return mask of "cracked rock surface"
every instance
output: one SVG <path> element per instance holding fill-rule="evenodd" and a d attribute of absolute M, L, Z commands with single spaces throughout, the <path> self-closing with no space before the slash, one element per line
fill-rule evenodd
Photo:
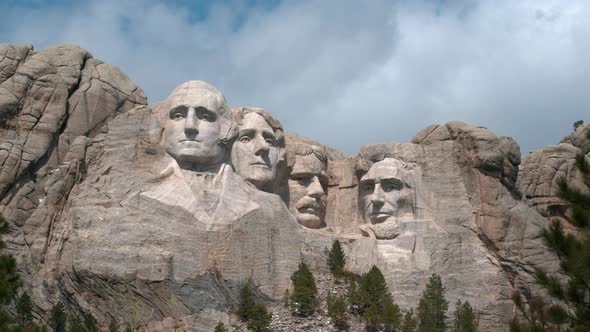
<path fill-rule="evenodd" d="M 92 313 L 105 330 L 113 317 L 121 324 L 156 331 L 211 331 L 218 321 L 243 329 L 235 314 L 240 285 L 250 277 L 257 297 L 277 309 L 273 322 L 278 330 L 332 330 L 322 313 L 309 322 L 289 318 L 288 311 L 280 309 L 285 289 L 290 288 L 290 277 L 303 259 L 326 288 L 333 287 L 327 276 L 326 251 L 337 238 L 348 256 L 346 269 L 362 275 L 374 264 L 380 267 L 396 302 L 404 309 L 415 307 L 431 273 L 441 275 L 451 309 L 457 299 L 468 300 L 479 313 L 479 331 L 505 331 L 515 310 L 510 298 L 513 289 L 536 293 L 531 274 L 536 266 L 555 272 L 557 259 L 547 252 L 538 234 L 548 223 L 547 217 L 563 212 L 552 188 L 558 175 L 576 180 L 573 163 L 575 154 L 588 151 L 581 134 L 589 126 L 582 126 L 563 143 L 534 152 L 521 160 L 519 145 L 511 138 L 499 136 L 485 128 L 456 121 L 424 128 L 408 143 L 366 144 L 355 157 L 328 147 L 325 229 L 307 229 L 296 222 L 280 196 L 258 190 L 230 174 L 222 191 L 228 195 L 227 208 L 216 215 L 233 222 L 212 227 L 194 221 L 194 216 L 181 209 L 170 209 L 176 199 L 183 200 L 182 183 L 173 178 L 165 181 L 158 176 L 166 161 L 156 114 L 160 104 L 147 105 L 147 97 L 120 69 L 96 59 L 78 46 L 60 45 L 37 51 L 28 45 L 0 45 L 0 211 L 10 223 L 11 233 L 4 237 L 9 250 L 17 259 L 24 285 L 34 301 L 34 316 L 46 319 L 52 306 L 61 299 L 69 310 L 83 309 Z M 404 221 L 396 238 L 385 240 L 367 236 L 359 205 L 359 170 L 365 161 L 393 158 L 413 167 L 414 219 Z M 287 132 L 286 144 L 322 144 Z"/>

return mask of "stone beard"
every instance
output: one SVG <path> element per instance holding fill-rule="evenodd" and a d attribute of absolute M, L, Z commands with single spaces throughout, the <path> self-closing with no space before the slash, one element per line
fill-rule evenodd
<path fill-rule="evenodd" d="M 174 90 L 168 99 L 169 105 L 169 110 L 165 120 L 163 137 L 166 152 L 176 160 L 181 169 L 201 171 L 215 168 L 223 162 L 227 151 L 226 145 L 222 143 L 226 134 L 231 131 L 226 127 L 230 126 L 224 115 L 227 109 L 223 95 L 213 87 L 203 82 L 195 81 L 190 81 L 181 85 Z"/>
<path fill-rule="evenodd" d="M 324 219 L 326 206 L 326 194 L 325 189 L 328 182 L 328 177 L 326 173 L 326 163 L 327 159 L 325 153 L 321 152 L 319 147 L 313 146 L 309 146 L 309 153 L 305 154 L 295 154 L 290 157 L 294 157 L 294 163 L 290 173 L 288 183 L 290 198 L 290 209 L 298 222 L 305 227 L 316 229 L 325 227 Z"/>
<path fill-rule="evenodd" d="M 272 192 L 277 176 L 277 166 L 284 152 L 282 141 L 282 130 L 277 127 L 273 128 L 262 114 L 263 110 L 250 111 L 250 109 L 241 109 L 238 116 L 240 120 L 238 127 L 238 136 L 233 145 L 231 155 L 232 163 L 236 172 L 259 189 L 268 192 Z"/>
<path fill-rule="evenodd" d="M 381 161 L 374 163 L 365 175 L 361 177 L 359 185 L 359 199 L 363 217 L 365 221 L 378 239 L 391 239 L 399 236 L 399 230 L 400 222 L 404 220 L 411 220 L 415 219 L 415 189 L 413 185 L 412 172 L 408 169 L 408 165 L 394 158 L 386 158 Z"/>

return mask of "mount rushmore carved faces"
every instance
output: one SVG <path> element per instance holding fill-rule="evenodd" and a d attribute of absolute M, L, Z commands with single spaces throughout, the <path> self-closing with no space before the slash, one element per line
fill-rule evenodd
<path fill-rule="evenodd" d="M 259 189 L 268 192 L 272 192 L 276 180 L 278 163 L 284 156 L 284 143 L 283 130 L 281 124 L 269 113 L 259 108 L 249 108 L 241 107 L 232 110 L 235 120 L 238 124 L 238 136 L 232 147 L 231 158 L 235 171 Z"/>
<path fill-rule="evenodd" d="M 325 151 L 318 146 L 306 144 L 296 144 L 288 146 L 288 158 L 290 173 L 288 183 L 290 198 L 290 202 L 289 207 L 298 222 L 305 227 L 317 229 L 325 226 L 324 220 L 326 204 L 325 191 L 328 181 L 328 177 L 326 172 L 327 166 L 327 156 Z"/>
<path fill-rule="evenodd" d="M 167 153 L 174 158 L 182 169 L 203 170 L 214 168 L 222 162 L 227 152 L 227 142 L 231 140 L 233 134 L 232 125 L 228 117 L 229 109 L 221 92 L 207 83 L 200 81 L 189 81 L 180 85 L 172 92 L 167 101 L 169 110 L 165 121 L 164 142 Z"/>
<path fill-rule="evenodd" d="M 399 235 L 399 223 L 401 219 L 414 219 L 415 195 L 415 190 L 413 184 L 413 175 L 410 165 L 394 158 L 386 158 L 375 163 L 369 168 L 368 172 L 361 177 L 359 185 L 359 195 L 360 205 L 365 221 L 376 226 L 370 226 L 377 238 L 393 238 Z"/>

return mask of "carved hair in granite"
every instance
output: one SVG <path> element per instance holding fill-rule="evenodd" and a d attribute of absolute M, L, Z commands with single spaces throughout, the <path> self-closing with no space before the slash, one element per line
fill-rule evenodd
<path fill-rule="evenodd" d="M 326 193 L 328 181 L 327 168 L 327 155 L 325 150 L 321 147 L 308 144 L 297 143 L 287 146 L 287 157 L 289 173 L 288 185 L 289 189 L 289 206 L 290 210 L 300 224 L 306 227 L 316 229 L 325 227 L 324 219 L 326 208 Z"/>

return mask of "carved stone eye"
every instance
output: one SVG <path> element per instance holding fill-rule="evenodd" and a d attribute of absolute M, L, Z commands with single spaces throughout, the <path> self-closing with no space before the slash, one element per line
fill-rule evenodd
<path fill-rule="evenodd" d="M 212 121 L 212 116 L 208 113 L 203 112 L 199 114 L 199 118 L 206 121 Z"/>
<path fill-rule="evenodd" d="M 384 184 L 382 187 L 384 191 L 389 192 L 394 190 L 397 189 L 395 185 L 391 184 Z"/>
<path fill-rule="evenodd" d="M 243 143 L 247 143 L 251 141 L 250 137 L 246 136 L 243 136 L 238 140 Z"/>
<path fill-rule="evenodd" d="M 374 189 L 374 184 L 372 183 L 365 183 L 361 185 L 361 190 L 365 192 L 372 192 Z"/>
<path fill-rule="evenodd" d="M 296 181 L 302 184 L 303 184 L 307 183 L 311 181 L 311 177 L 303 175 L 297 176 L 298 175 L 291 177 L 291 179 Z"/>

